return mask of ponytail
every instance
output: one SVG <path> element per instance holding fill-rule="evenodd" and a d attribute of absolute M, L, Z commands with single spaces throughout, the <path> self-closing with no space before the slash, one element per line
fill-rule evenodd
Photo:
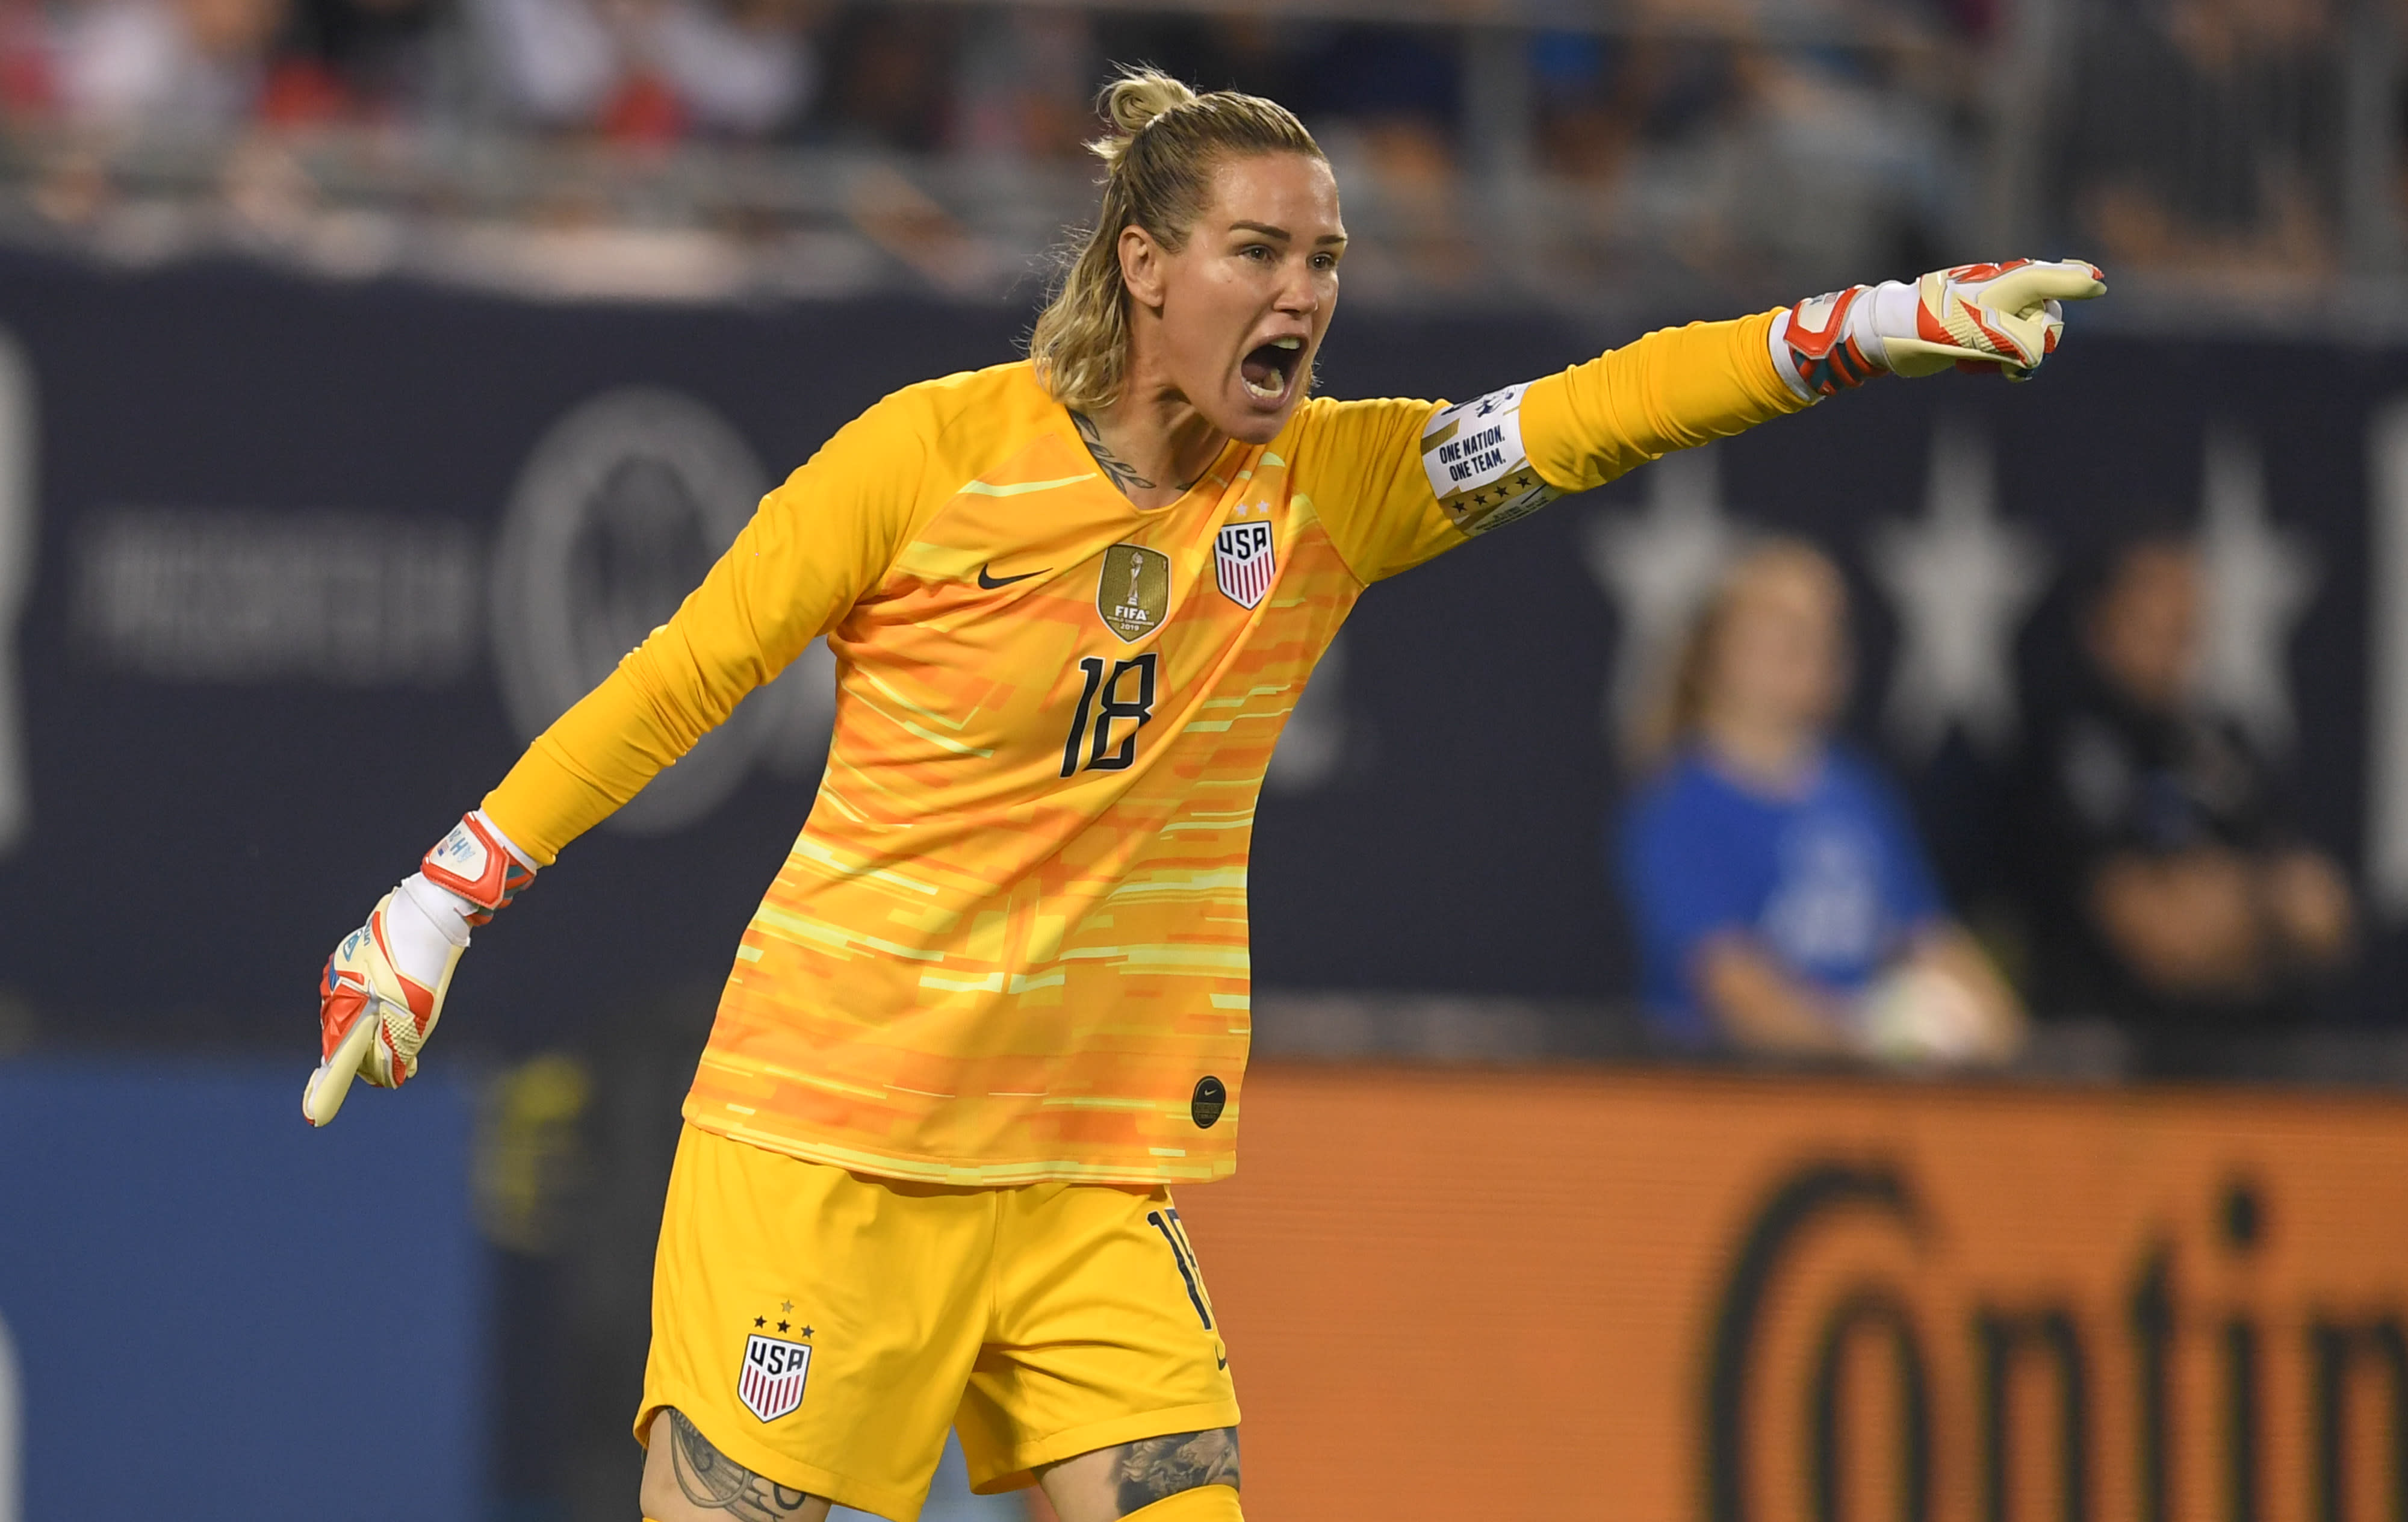
<path fill-rule="evenodd" d="M 1326 160 L 1325 153 L 1293 113 L 1268 99 L 1228 91 L 1199 94 L 1179 80 L 1154 69 L 1125 67 L 1097 100 L 1112 132 L 1087 146 L 1108 165 L 1099 212 L 1082 245 L 1068 258 L 1030 339 L 1030 353 L 1039 380 L 1058 401 L 1074 411 L 1092 412 L 1117 401 L 1125 376 L 1128 338 L 1127 299 L 1118 251 L 1121 232 L 1135 225 L 1173 253 L 1183 247 L 1209 197 L 1213 173 L 1224 160 L 1286 151 Z"/>

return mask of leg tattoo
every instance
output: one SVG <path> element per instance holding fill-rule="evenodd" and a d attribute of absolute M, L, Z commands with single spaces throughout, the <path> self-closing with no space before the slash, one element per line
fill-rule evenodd
<path fill-rule="evenodd" d="M 691 1503 L 706 1511 L 724 1511 L 741 1522 L 785 1522 L 813 1498 L 804 1492 L 785 1487 L 759 1475 L 720 1453 L 680 1411 L 669 1410 L 673 1433 L 670 1462 L 679 1486 Z"/>
<path fill-rule="evenodd" d="M 1117 1502 L 1123 1516 L 1181 1492 L 1211 1485 L 1240 1486 L 1240 1462 L 1237 1429 L 1227 1428 L 1137 1441 L 1122 1446 L 1115 1472 Z"/>

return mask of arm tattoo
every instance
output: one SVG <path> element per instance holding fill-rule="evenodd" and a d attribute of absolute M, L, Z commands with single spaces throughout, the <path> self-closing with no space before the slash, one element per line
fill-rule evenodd
<path fill-rule="evenodd" d="M 1116 1501 L 1123 1516 L 1181 1492 L 1212 1485 L 1240 1486 L 1239 1437 L 1235 1427 L 1134 1441 L 1123 1446 L 1116 1468 Z"/>
<path fill-rule="evenodd" d="M 1142 475 L 1111 450 L 1102 438 L 1097 425 L 1083 413 L 1072 412 L 1073 420 L 1090 453 L 1110 478 L 1124 493 L 1138 489 L 1152 490 L 1157 483 Z"/>
<path fill-rule="evenodd" d="M 678 1485 L 690 1502 L 706 1511 L 724 1511 L 741 1522 L 781 1522 L 795 1515 L 812 1498 L 804 1492 L 785 1487 L 753 1472 L 717 1451 L 681 1411 L 669 1409 L 673 1431 L 672 1466 Z"/>

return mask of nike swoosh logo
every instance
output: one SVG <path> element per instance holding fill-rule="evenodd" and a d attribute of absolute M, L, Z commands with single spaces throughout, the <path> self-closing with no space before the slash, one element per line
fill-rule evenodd
<path fill-rule="evenodd" d="M 991 566 L 982 566 L 978 579 L 978 583 L 982 589 L 992 590 L 996 589 L 1046 573 L 1051 567 L 1043 568 L 1039 571 L 1006 577 L 996 578 L 990 575 Z"/>
<path fill-rule="evenodd" d="M 1225 1354 L 1218 1356 L 1217 1364 L 1218 1370 L 1226 1370 L 1228 1365 L 1228 1360 Z"/>

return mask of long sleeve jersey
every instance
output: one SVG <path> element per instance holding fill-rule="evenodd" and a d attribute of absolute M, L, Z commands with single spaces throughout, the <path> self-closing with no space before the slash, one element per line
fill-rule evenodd
<path fill-rule="evenodd" d="M 838 710 L 824 778 L 805 825 L 742 937 L 683 1114 L 698 1127 L 792 1156 L 884 1176 L 964 1186 L 1068 1179 L 1128 1184 L 1211 1179 L 1232 1171 L 1251 1025 L 1246 874 L 1255 801 L 1275 745 L 1309 674 L 1365 588 L 1565 494 L 1805 405 L 1772 366 L 1769 315 L 1657 332 L 1563 373 L 1464 403 L 1307 400 L 1268 445 L 1228 442 L 1207 474 L 1170 506 L 1140 510 L 1099 471 L 1068 414 L 1024 362 L 913 385 L 872 406 L 780 485 L 681 610 L 534 743 L 483 806 L 541 864 L 624 802 L 823 633 L 838 660 Z"/>

